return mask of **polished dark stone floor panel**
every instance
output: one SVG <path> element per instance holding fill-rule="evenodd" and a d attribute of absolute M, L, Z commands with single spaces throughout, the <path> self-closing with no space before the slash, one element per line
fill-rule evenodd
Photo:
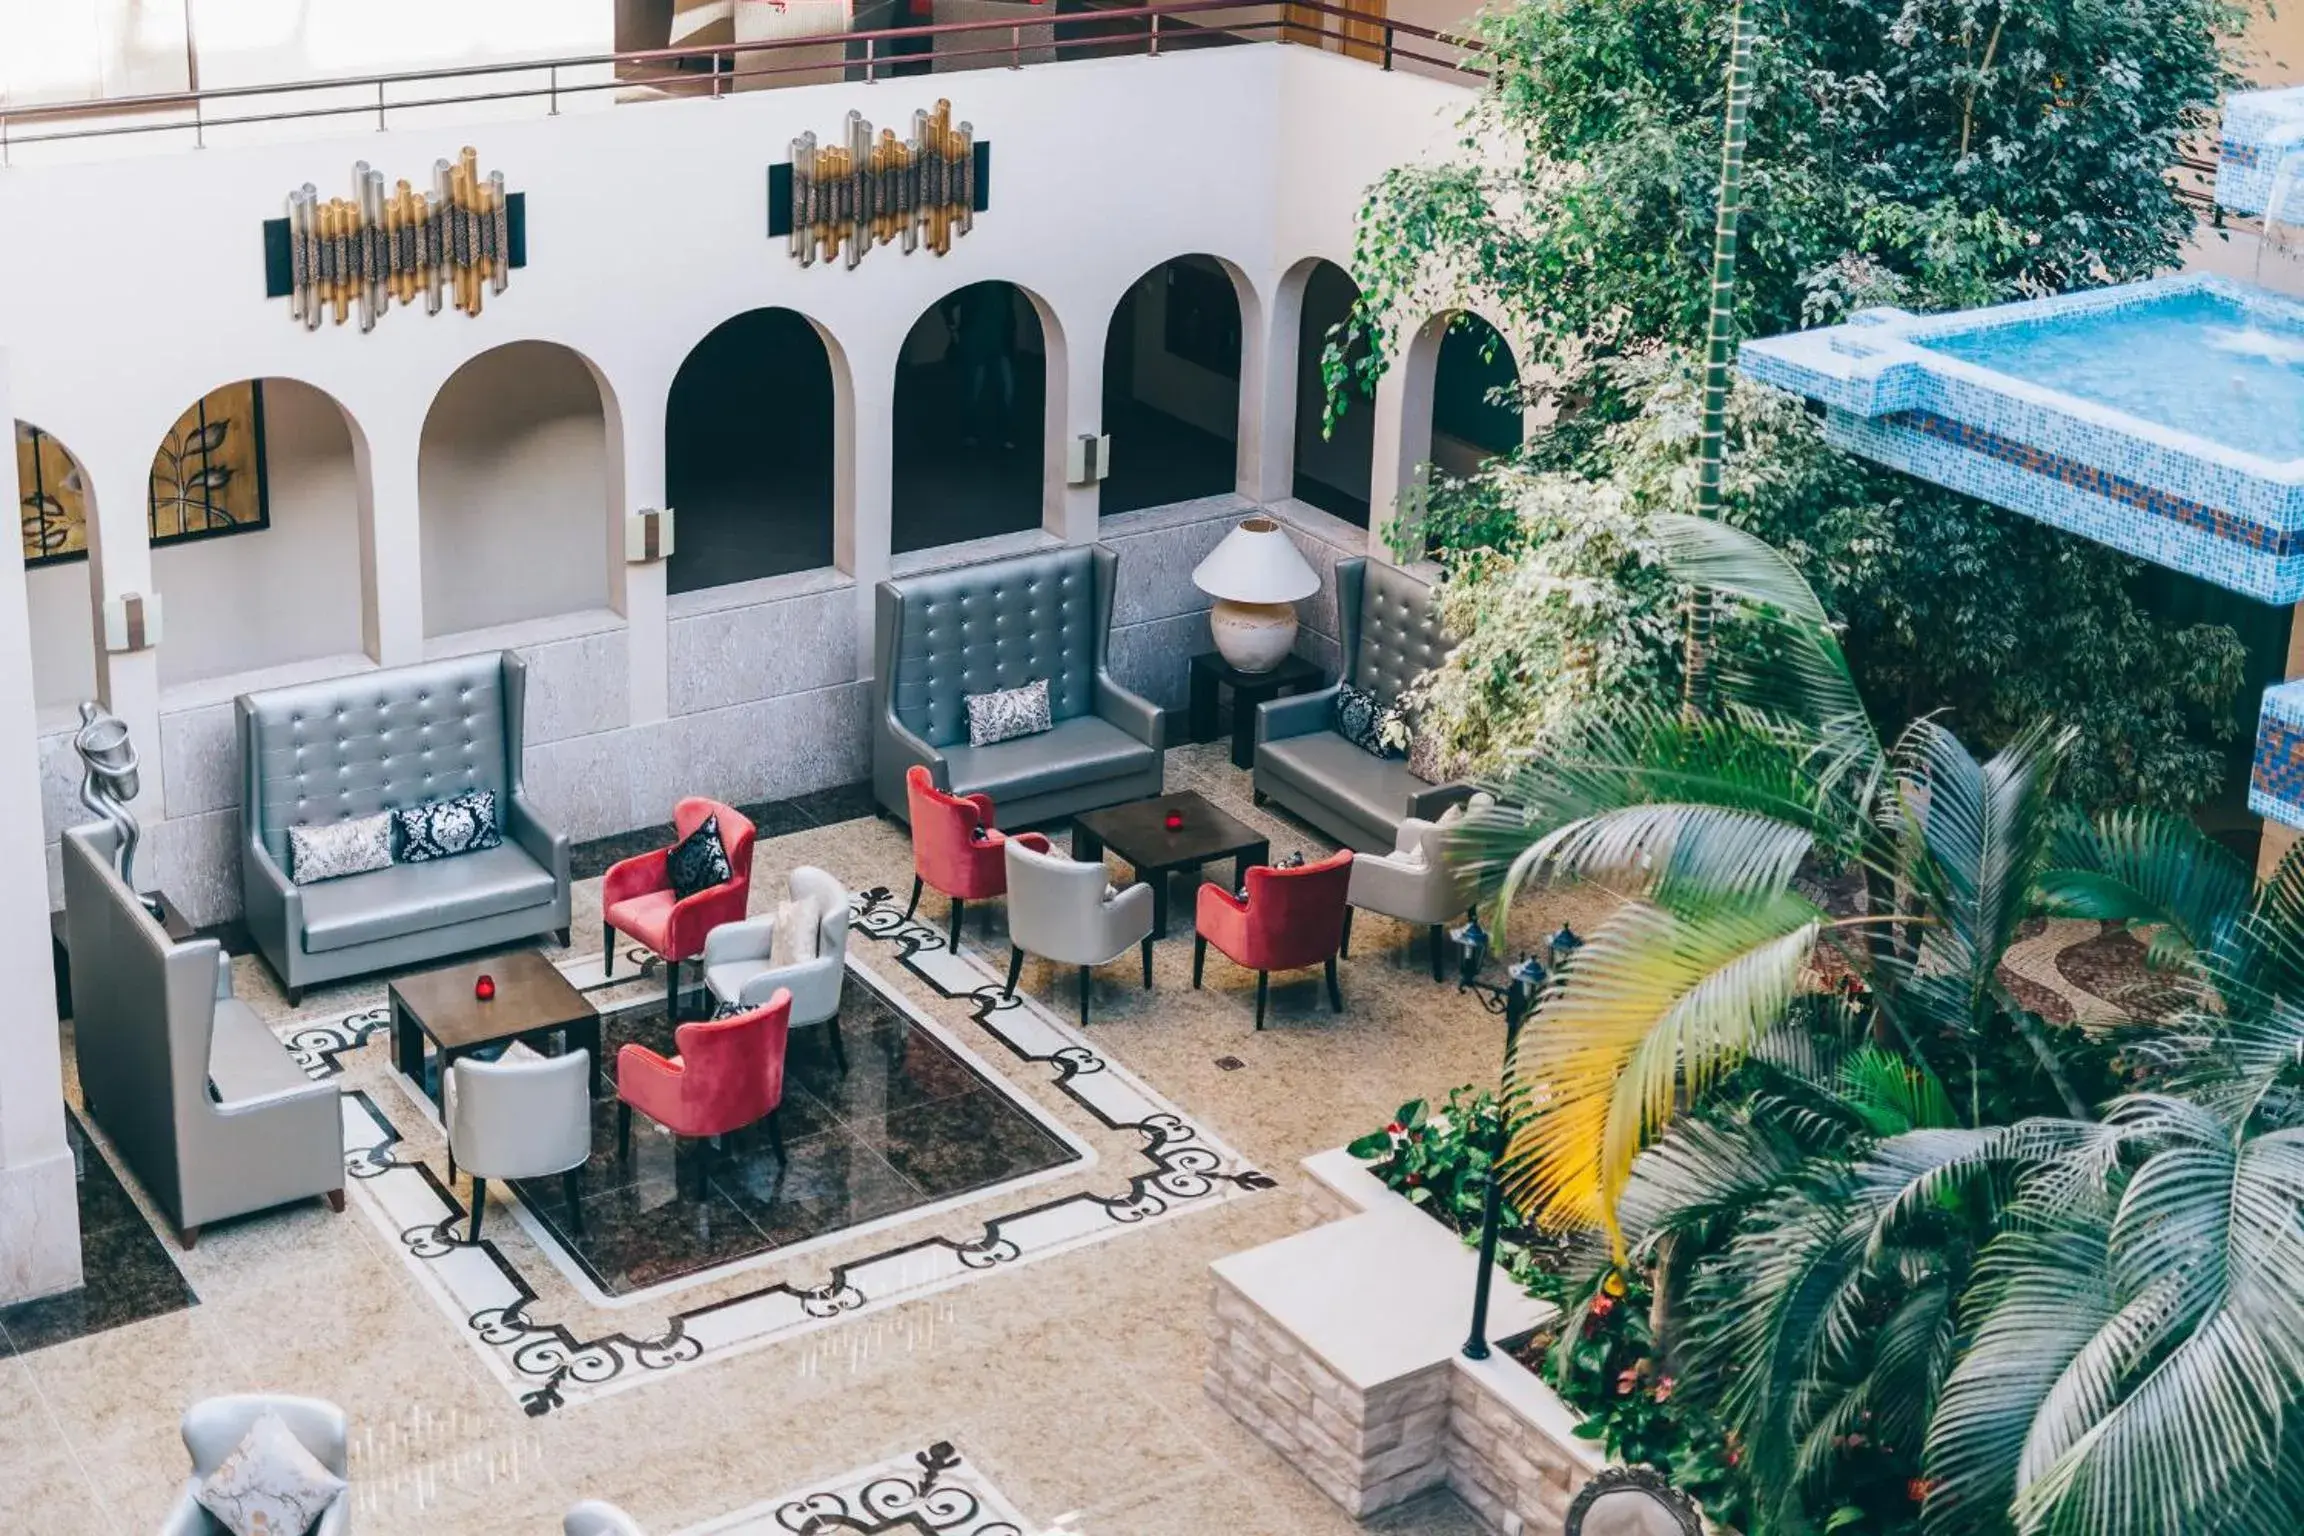
<path fill-rule="evenodd" d="M 198 1299 L 170 1257 L 164 1240 L 154 1231 L 100 1153 L 86 1139 L 75 1113 L 67 1118 L 67 1136 L 77 1167 L 84 1285 L 73 1292 L 0 1308 L 0 1354 L 36 1350 L 194 1306 Z"/>
<path fill-rule="evenodd" d="M 788 1159 L 779 1165 L 764 1127 L 747 1128 L 711 1147 L 675 1141 L 635 1111 L 630 1156 L 618 1156 L 615 1099 L 600 1099 L 592 1107 L 592 1155 L 578 1181 L 583 1224 L 577 1229 L 559 1178 L 518 1181 L 518 1196 L 604 1295 L 620 1296 L 1080 1161 L 1079 1154 L 1039 1122 L 1000 1083 L 975 1069 L 852 972 L 840 1021 L 849 1067 L 839 1068 L 826 1029 L 810 1025 L 792 1032 L 779 1120 Z M 671 1055 L 675 1032 L 659 1008 L 639 1008 L 603 1018 L 609 1060 L 628 1041 Z"/>

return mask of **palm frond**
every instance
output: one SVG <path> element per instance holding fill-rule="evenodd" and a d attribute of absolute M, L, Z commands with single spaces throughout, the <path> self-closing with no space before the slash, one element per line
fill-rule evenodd
<path fill-rule="evenodd" d="M 1644 902 L 1628 903 L 1595 929 L 1521 1034 L 1510 1072 L 1520 1116 L 1504 1166 L 1508 1187 L 1522 1210 L 1550 1225 L 1602 1225 L 1616 1233 L 1615 1209 L 1638 1152 L 1670 1119 L 1683 1091 L 1699 1095 L 1720 1073 L 1736 1065 L 1788 1006 L 1815 945 L 1824 917 L 1809 903 L 1789 893 L 1758 904 L 1684 915 Z"/>
<path fill-rule="evenodd" d="M 2153 929 L 2146 959 L 2155 966 L 2172 966 L 2200 953 L 2225 950 L 2250 906 L 2253 883 L 2251 872 L 2187 816 L 2146 807 L 2130 807 L 2104 814 L 2091 822 L 2071 821 L 2060 831 L 2050 855 L 2052 866 L 2035 877 L 2035 899 L 2049 915 L 2118 922 Z"/>

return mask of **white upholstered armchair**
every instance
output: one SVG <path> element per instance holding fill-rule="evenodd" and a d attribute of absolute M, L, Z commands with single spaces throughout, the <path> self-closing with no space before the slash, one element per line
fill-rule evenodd
<path fill-rule="evenodd" d="M 497 1061 L 461 1058 L 449 1066 L 443 1091 L 451 1181 L 459 1168 L 472 1178 L 472 1203 L 467 1240 L 479 1240 L 489 1178 L 505 1181 L 562 1175 L 570 1222 L 582 1230 L 579 1175 L 591 1152 L 591 1092 L 594 1076 L 590 1052 L 576 1048 L 550 1058 L 516 1046 Z"/>
<path fill-rule="evenodd" d="M 707 936 L 703 957 L 706 984 L 717 1003 L 746 1011 L 765 1005 L 781 987 L 792 994 L 790 1026 L 827 1024 L 835 1060 L 845 1071 L 846 1059 L 839 1026 L 850 912 L 848 893 L 840 881 L 822 869 L 799 865 L 788 876 L 788 894 L 794 902 L 813 899 L 822 906 L 815 956 L 794 959 L 775 953 L 774 917 L 766 914 L 716 928 Z"/>
<path fill-rule="evenodd" d="M 1353 861 L 1342 949 L 1348 953 L 1352 909 L 1365 909 L 1399 921 L 1428 927 L 1433 980 L 1445 980 L 1445 926 L 1467 910 L 1474 895 L 1468 883 L 1450 869 L 1445 857 L 1445 841 L 1462 815 L 1494 805 L 1493 797 L 1477 792 L 1462 808 L 1452 807 L 1437 821 L 1411 816 L 1400 821 L 1393 851 L 1388 854 L 1361 854 Z"/>
<path fill-rule="evenodd" d="M 341 1408 L 315 1398 L 268 1394 L 248 1394 L 212 1398 L 196 1403 L 182 1416 L 181 1434 L 192 1464 L 192 1473 L 159 1530 L 159 1536 L 228 1536 L 226 1528 L 197 1501 L 199 1487 L 230 1456 L 262 1414 L 273 1412 L 311 1455 L 337 1477 L 348 1478 L 348 1422 Z M 337 1495 L 312 1528 L 309 1536 L 349 1536 L 351 1495 L 348 1488 Z"/>
<path fill-rule="evenodd" d="M 1081 1026 L 1088 1025 L 1092 967 L 1117 959 L 1133 944 L 1141 949 L 1144 987 L 1151 988 L 1154 891 L 1141 881 L 1123 890 L 1113 890 L 1103 862 L 1078 862 L 1056 853 L 1043 853 L 1012 837 L 1007 843 L 1008 919 L 1012 953 L 1005 992 L 1013 998 L 1025 953 L 1079 967 L 1079 1004 Z"/>
<path fill-rule="evenodd" d="M 586 1500 L 570 1508 L 563 1517 L 563 1536 L 648 1536 L 639 1523 L 615 1505 L 596 1500 Z"/>

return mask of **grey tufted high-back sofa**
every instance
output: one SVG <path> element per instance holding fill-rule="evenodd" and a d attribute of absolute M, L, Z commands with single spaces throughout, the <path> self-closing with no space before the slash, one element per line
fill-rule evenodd
<path fill-rule="evenodd" d="M 1431 785 L 1410 773 L 1404 760 L 1373 756 L 1333 731 L 1335 685 L 1327 689 L 1272 701 L 1259 706 L 1253 785 L 1258 801 L 1272 800 L 1357 851 L 1381 853 L 1394 850 L 1400 822 L 1409 815 L 1429 820 L 1469 793 L 1468 785 Z M 1389 703 L 1445 658 L 1452 646 L 1440 623 L 1429 585 L 1407 569 L 1353 558 L 1336 565 L 1341 650 L 1348 663 L 1341 681 L 1368 690 Z"/>
<path fill-rule="evenodd" d="M 235 704 L 242 761 L 242 871 L 246 921 L 259 948 L 294 997 L 306 985 L 564 930 L 569 923 L 569 859 L 566 839 L 546 828 L 523 792 L 521 767 L 525 668 L 513 654 L 490 652 L 245 695 Z M 288 827 L 336 821 L 442 800 L 471 787 L 494 791 L 504 838 L 502 847 L 300 886 L 289 880 Z"/>
<path fill-rule="evenodd" d="M 990 794 L 1002 825 L 1015 826 L 1157 794 L 1162 786 L 1163 713 L 1118 685 L 1106 667 L 1117 555 L 1102 545 L 1055 548 L 880 583 L 876 595 L 874 790 L 879 804 L 901 817 L 907 814 L 906 773 L 915 763 L 928 768 L 938 786 L 956 794 Z M 1027 685 L 1046 678 L 1054 730 L 983 747 L 970 746 L 966 697 Z"/>

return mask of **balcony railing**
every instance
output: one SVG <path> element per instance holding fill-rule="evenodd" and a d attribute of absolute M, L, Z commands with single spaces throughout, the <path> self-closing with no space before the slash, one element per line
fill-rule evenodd
<path fill-rule="evenodd" d="M 381 132 L 396 114 L 479 104 L 534 102 L 556 116 L 563 104 L 606 91 L 637 99 L 722 97 L 739 91 L 841 78 L 864 82 L 951 68 L 1017 67 L 1041 60 L 1151 55 L 1256 42 L 1285 42 L 1337 51 L 1387 70 L 1408 66 L 1445 75 L 1478 77 L 1473 44 L 1441 32 L 1312 0 L 1242 4 L 1237 0 L 1160 0 L 1058 11 L 1052 4 L 1017 17 L 904 27 L 882 27 L 738 44 L 628 51 L 0 109 L 0 167 L 13 153 L 41 144 L 178 133 L 203 148 L 210 133 L 249 125 L 370 118 Z"/>

